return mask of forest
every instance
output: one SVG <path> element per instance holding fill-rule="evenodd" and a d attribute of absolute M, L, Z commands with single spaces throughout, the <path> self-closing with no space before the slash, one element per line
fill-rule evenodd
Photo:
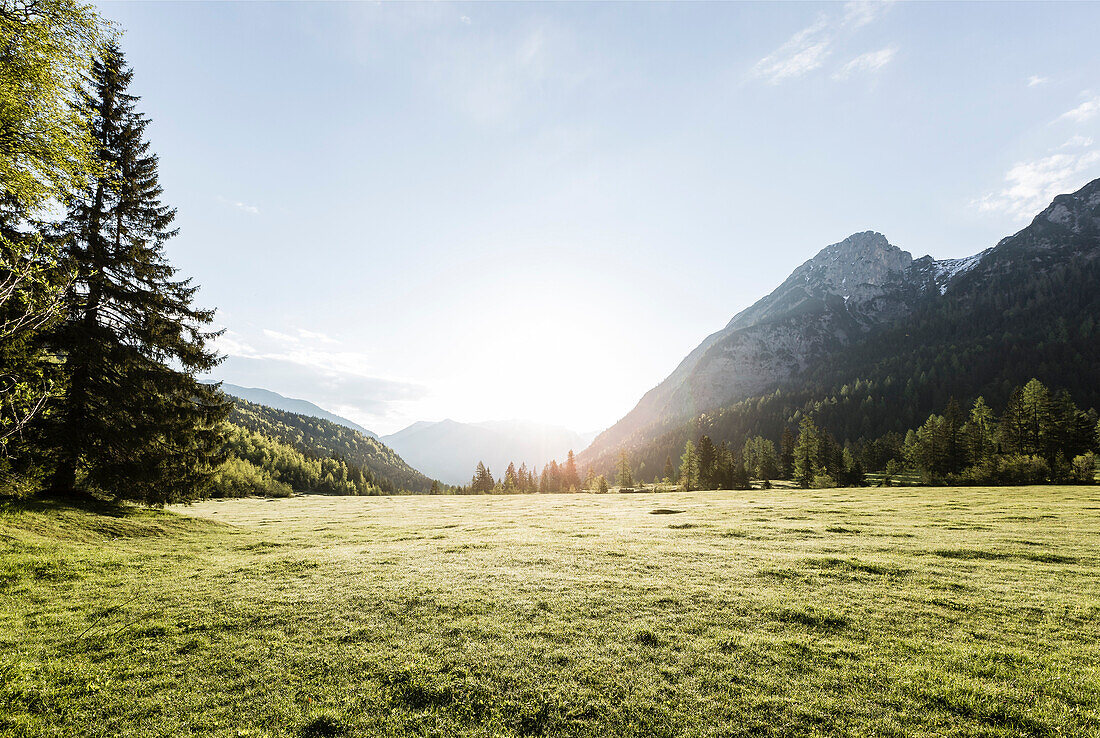
<path fill-rule="evenodd" d="M 874 406 L 868 383 L 843 388 L 841 395 L 813 405 L 806 413 L 796 412 L 775 442 L 761 435 L 743 436 L 740 444 L 726 440 L 716 444 L 707 431 L 666 452 L 663 463 L 658 464 L 651 447 L 645 459 L 631 459 L 626 450 L 620 450 L 614 469 L 613 483 L 624 490 L 643 482 L 686 490 L 749 489 L 754 479 L 765 487 L 775 480 L 788 480 L 803 488 L 821 488 L 896 484 L 904 477 L 910 484 L 951 485 L 1094 484 L 1100 446 L 1100 421 L 1095 410 L 1081 411 L 1066 390 L 1051 392 L 1038 378 L 1013 388 L 999 417 L 981 396 L 965 411 L 952 397 L 940 414 L 932 413 L 921 425 L 901 433 L 891 431 L 874 439 L 840 442 L 814 419 L 837 405 L 862 410 Z M 572 451 L 563 465 L 551 460 L 539 474 L 511 464 L 503 477 L 495 481 L 490 470 L 480 463 L 470 484 L 455 491 L 471 494 L 533 492 L 609 491 L 607 477 L 588 467 L 582 483 Z"/>

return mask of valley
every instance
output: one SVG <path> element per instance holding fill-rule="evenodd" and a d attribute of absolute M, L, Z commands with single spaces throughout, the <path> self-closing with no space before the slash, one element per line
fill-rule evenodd
<path fill-rule="evenodd" d="M 1095 487 L 882 488 L 607 495 L 327 497 L 209 501 L 164 512 L 128 507 L 87 509 L 6 502 L 0 508 L 4 608 L 0 608 L 0 732 L 7 735 L 403 736 L 793 735 L 984 736 L 1096 735 L 1100 728 L 1100 498 Z"/>

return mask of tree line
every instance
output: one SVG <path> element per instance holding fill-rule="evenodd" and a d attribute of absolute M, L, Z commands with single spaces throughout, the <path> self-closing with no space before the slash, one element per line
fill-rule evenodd
<path fill-rule="evenodd" d="M 491 470 L 483 462 L 479 461 L 469 484 L 456 488 L 456 492 L 462 494 L 478 494 L 501 493 L 511 494 L 526 493 L 548 493 L 577 492 L 587 489 L 579 475 L 575 459 L 574 452 L 570 449 L 564 462 L 559 464 L 555 459 L 544 465 L 540 472 L 533 468 L 529 470 L 524 462 L 517 467 L 514 462 L 510 462 L 503 475 L 495 479 Z"/>
<path fill-rule="evenodd" d="M 1061 483 L 1092 484 L 1096 477 L 1096 452 L 1100 450 L 1100 422 L 1095 411 L 1081 411 L 1067 391 L 1052 392 L 1038 378 L 1012 389 L 999 417 L 981 396 L 965 412 L 952 397 L 941 414 L 932 413 L 921 425 L 904 433 L 889 432 L 873 440 L 841 443 L 808 415 L 800 416 L 797 427 L 784 427 L 777 444 L 761 435 L 750 436 L 736 447 L 726 440 L 716 444 L 707 433 L 686 442 L 677 457 L 667 454 L 661 472 L 645 475 L 644 464 L 634 467 L 626 450 L 620 450 L 613 479 L 621 489 L 631 489 L 643 478 L 647 484 L 672 485 L 684 490 L 749 489 L 754 481 L 766 487 L 774 480 L 788 480 L 803 488 L 897 483 L 902 475 L 926 485 L 997 485 Z M 495 480 L 487 467 L 480 462 L 471 484 L 456 490 L 467 493 L 608 491 L 607 478 L 588 467 L 583 483 L 576 484 L 576 461 L 571 451 L 565 464 L 550 461 L 538 479 L 521 466 L 520 484 L 509 483 L 515 471 L 511 464 L 502 480 Z"/>

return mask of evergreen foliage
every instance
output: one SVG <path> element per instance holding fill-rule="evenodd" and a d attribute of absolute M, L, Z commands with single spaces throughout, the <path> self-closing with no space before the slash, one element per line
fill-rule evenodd
<path fill-rule="evenodd" d="M 143 136 L 149 121 L 136 110 L 137 98 L 127 92 L 132 76 L 118 47 L 109 43 L 94 65 L 82 97 L 103 170 L 81 187 L 76 187 L 66 195 L 67 216 L 60 227 L 64 253 L 76 275 L 65 295 L 65 316 L 46 338 L 46 345 L 60 358 L 66 389 L 40 427 L 42 443 L 54 468 L 50 484 L 53 492 L 67 494 L 79 489 L 99 489 L 124 498 L 156 505 L 203 496 L 223 449 L 222 421 L 229 407 L 214 387 L 200 384 L 195 377 L 220 362 L 207 342 L 218 333 L 207 329 L 214 313 L 191 305 L 197 286 L 175 277 L 176 271 L 165 259 L 163 246 L 176 232 L 172 227 L 175 211 L 162 203 L 156 160 Z"/>
<path fill-rule="evenodd" d="M 699 468 L 695 445 L 691 440 L 685 442 L 680 464 L 680 476 L 679 480 L 682 487 L 688 491 L 698 489 L 699 485 Z"/>
<path fill-rule="evenodd" d="M 629 488 L 634 485 L 634 481 L 630 461 L 626 451 L 622 450 L 620 454 L 617 471 L 617 483 L 620 488 Z"/>

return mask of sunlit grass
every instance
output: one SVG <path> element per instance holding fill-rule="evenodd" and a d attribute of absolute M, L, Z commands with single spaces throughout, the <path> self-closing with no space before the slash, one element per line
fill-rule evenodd
<path fill-rule="evenodd" d="M 7 506 L 0 515 L 0 732 L 15 735 L 170 735 L 281 736 L 398 735 L 1100 735 L 1100 488 L 948 489 L 771 490 L 594 496 L 302 498 L 206 502 L 176 513 Z"/>

